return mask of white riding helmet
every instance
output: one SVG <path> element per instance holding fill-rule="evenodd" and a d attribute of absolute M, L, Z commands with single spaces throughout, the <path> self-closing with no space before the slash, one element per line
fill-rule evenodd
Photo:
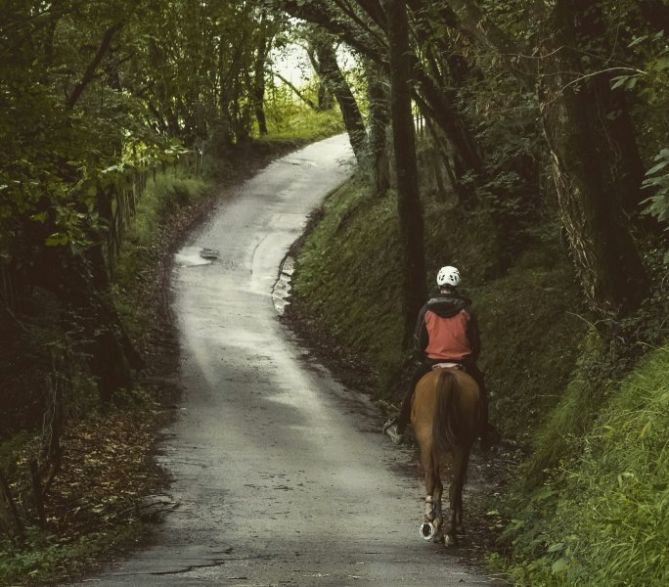
<path fill-rule="evenodd" d="M 439 287 L 449 286 L 456 287 L 460 284 L 461 280 L 459 271 L 456 267 L 450 266 L 444 266 L 438 272 L 436 280 Z"/>

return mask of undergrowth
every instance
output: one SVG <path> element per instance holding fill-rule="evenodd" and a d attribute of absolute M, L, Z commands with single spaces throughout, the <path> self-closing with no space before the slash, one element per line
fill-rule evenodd
<path fill-rule="evenodd" d="M 156 314 L 165 307 L 150 307 L 136 303 L 138 297 L 145 298 L 160 284 L 156 282 L 156 269 L 166 253 L 170 253 L 177 243 L 170 232 L 179 232 L 181 220 L 190 221 L 189 211 L 206 202 L 212 193 L 212 183 L 206 179 L 194 177 L 177 170 L 160 173 L 150 180 L 140 203 L 132 225 L 127 234 L 114 270 L 115 303 L 120 312 L 132 338 L 141 345 L 152 328 L 159 325 Z"/>
<path fill-rule="evenodd" d="M 283 141 L 288 140 L 295 141 L 314 140 L 328 137 L 343 132 L 344 128 L 341 115 L 338 108 L 322 111 L 317 111 L 304 105 L 294 102 L 287 102 L 281 107 L 280 115 L 276 115 L 273 110 L 267 110 L 268 117 L 269 135 L 259 138 L 265 141 Z"/>
<path fill-rule="evenodd" d="M 598 410 L 583 409 L 595 421 L 582 436 L 576 436 L 573 423 L 564 422 L 564 430 L 570 432 L 559 452 L 561 459 L 541 486 L 530 492 L 517 490 L 516 497 L 509 505 L 515 515 L 506 532 L 506 538 L 513 547 L 513 557 L 504 564 L 518 583 L 532 586 L 583 585 L 594 586 L 627 585 L 661 586 L 669 583 L 669 557 L 666 545 L 669 538 L 669 458 L 669 346 L 665 345 L 652 352 L 621 382 L 610 381 L 597 392 Z M 556 411 L 564 418 L 577 415 L 579 410 L 573 406 L 575 391 L 571 391 L 568 408 L 562 407 Z M 571 385 L 579 386 L 579 379 L 575 378 Z M 574 453 L 566 450 L 571 443 Z"/>
<path fill-rule="evenodd" d="M 0 539 L 0 586 L 57 582 L 88 568 L 104 553 L 121 552 L 134 545 L 143 537 L 145 530 L 137 500 L 157 485 L 159 476 L 150 461 L 151 436 L 157 406 L 148 396 L 137 391 L 124 399 L 129 405 L 117 406 L 103 413 L 98 407 L 92 409 L 85 419 L 69 424 L 64 444 L 62 471 L 56 478 L 45 500 L 46 528 L 41 528 L 34 519 L 29 519 L 23 538 Z M 20 507 L 33 509 L 30 494 L 18 491 L 19 486 L 30 483 L 26 478 L 27 462 L 38 448 L 38 438 L 23 438 L 23 445 L 14 447 L 11 464 L 6 470 L 13 482 L 14 494 Z"/>
<path fill-rule="evenodd" d="M 59 580 L 88 568 L 105 553 L 128 548 L 142 538 L 146 530 L 138 510 L 139 499 L 162 484 L 161 474 L 151 463 L 151 453 L 155 429 L 165 418 L 163 409 L 156 401 L 158 390 L 138 383 L 133 389 L 116 391 L 111 405 L 103 407 L 98 400 L 95 385 L 88 373 L 85 358 L 68 348 L 65 334 L 57 330 L 57 324 L 45 323 L 34 327 L 24 345 L 43 347 L 47 340 L 51 356 L 62 356 L 57 364 L 43 366 L 49 370 L 41 375 L 62 381 L 61 400 L 65 424 L 62 440 L 62 466 L 44 500 L 46 523 L 42 528 L 33 503 L 28 461 L 40 455 L 43 432 L 39 426 L 24 430 L 0 442 L 0 468 L 8 479 L 26 527 L 24 537 L 0 540 L 0 585 L 15 585 Z M 160 369 L 152 355 L 151 336 L 166 337 L 161 275 L 161 264 L 176 242 L 175 238 L 193 210 L 211 195 L 211 186 L 207 181 L 188 176 L 179 169 L 158 173 L 148 182 L 114 268 L 114 301 L 133 340 L 150 362 L 150 370 Z"/>
<path fill-rule="evenodd" d="M 67 370 L 58 365 L 56 376 L 69 378 L 65 404 L 67 419 L 63 441 L 63 466 L 45 500 L 47 520 L 45 529 L 39 527 L 27 477 L 27 460 L 39 452 L 41 431 L 39 422 L 19 433 L 0 435 L 0 466 L 10 479 L 26 526 L 24 538 L 0 539 L 0 586 L 57 582 L 91 569 L 100 560 L 133 547 L 145 536 L 150 526 L 145 524 L 140 510 L 142 497 L 157 490 L 164 482 L 163 474 L 154 466 L 151 453 L 157 430 L 170 416 L 164 405 L 174 403 L 177 392 L 169 382 L 177 346 L 171 338 L 172 321 L 167 311 L 169 270 L 174 249 L 190 227 L 209 210 L 214 201 L 213 179 L 190 176 L 179 167 L 158 173 L 150 179 L 138 205 L 132 225 L 124 235 L 120 254 L 113 266 L 113 299 L 135 347 L 140 350 L 146 366 L 134 389 L 117 391 L 104 409 L 97 400 L 95 385 L 88 373 L 85 358 L 68 355 L 64 333 L 52 329 L 58 326 L 56 310 L 43 312 L 49 319 L 37 340 L 29 333 L 28 347 L 43 346 L 45 331 L 62 352 Z M 255 141 L 222 161 L 209 161 L 211 176 L 222 181 L 237 181 L 257 166 L 290 149 L 309 137 L 303 136 L 298 142 L 277 140 Z M 49 376 L 50 363 L 37 367 L 33 360 L 31 369 L 23 370 L 41 380 Z M 16 388 L 18 394 L 25 376 Z"/>

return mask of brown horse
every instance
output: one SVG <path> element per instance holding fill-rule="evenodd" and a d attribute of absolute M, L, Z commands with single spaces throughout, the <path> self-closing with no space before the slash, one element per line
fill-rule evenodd
<path fill-rule="evenodd" d="M 480 390 L 474 379 L 453 363 L 435 367 L 418 382 L 413 399 L 411 422 L 420 450 L 420 458 L 424 473 L 426 496 L 425 520 L 419 532 L 424 539 L 439 542 L 444 541 L 447 546 L 455 542 L 457 529 L 462 526 L 462 493 L 471 447 L 479 433 L 480 421 Z M 452 457 L 449 493 L 450 513 L 450 524 L 444 537 L 443 531 L 442 497 L 443 487 L 440 474 L 442 458 L 450 453 Z"/>

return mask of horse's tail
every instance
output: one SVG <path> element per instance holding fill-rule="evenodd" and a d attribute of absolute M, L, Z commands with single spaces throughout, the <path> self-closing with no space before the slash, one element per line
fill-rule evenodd
<path fill-rule="evenodd" d="M 459 443 L 458 434 L 457 401 L 454 397 L 457 389 L 457 380 L 453 373 L 446 369 L 441 369 L 436 384 L 436 400 L 437 404 L 433 424 L 433 435 L 434 445 L 439 447 L 442 451 L 446 451 L 451 447 L 457 447 Z"/>

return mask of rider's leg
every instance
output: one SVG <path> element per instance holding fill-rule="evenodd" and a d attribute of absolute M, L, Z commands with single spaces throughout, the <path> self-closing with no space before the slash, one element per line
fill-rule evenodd
<path fill-rule="evenodd" d="M 489 424 L 489 398 L 484 375 L 480 370 L 475 362 L 471 361 L 463 361 L 463 365 L 471 377 L 475 380 L 479 387 L 481 396 L 481 411 L 480 432 L 482 445 L 485 449 L 491 445 L 498 436 L 497 431 Z"/>
<path fill-rule="evenodd" d="M 411 415 L 412 398 L 418 381 L 427 373 L 432 369 L 432 362 L 427 360 L 417 364 L 409 384 L 407 391 L 403 400 L 399 415 L 397 421 L 397 431 L 400 435 L 403 434 L 409 422 Z"/>

